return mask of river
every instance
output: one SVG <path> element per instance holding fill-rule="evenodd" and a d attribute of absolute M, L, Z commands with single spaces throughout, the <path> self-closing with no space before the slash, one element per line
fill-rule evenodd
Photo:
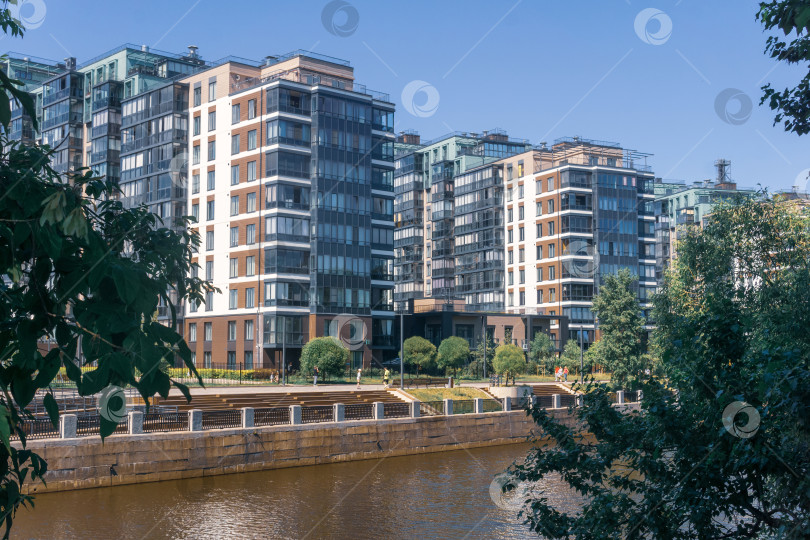
<path fill-rule="evenodd" d="M 40 539 L 87 538 L 136 539 L 163 538 L 192 539 L 205 538 L 309 538 L 313 539 L 420 538 L 537 538 L 518 520 L 516 511 L 494 504 L 489 491 L 493 478 L 513 462 L 523 458 L 530 447 L 526 443 L 483 448 L 257 472 L 38 495 L 35 509 L 19 511 L 11 538 L 36 538 Z M 576 504 L 562 497 L 562 506 Z"/>

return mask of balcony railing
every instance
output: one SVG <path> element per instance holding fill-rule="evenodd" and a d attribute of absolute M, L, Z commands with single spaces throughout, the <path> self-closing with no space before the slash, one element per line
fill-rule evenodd
<path fill-rule="evenodd" d="M 66 123 L 78 123 L 82 122 L 82 113 L 76 112 L 67 112 L 59 115 L 48 119 L 43 122 L 43 130 L 48 129 L 55 126 Z"/>
<path fill-rule="evenodd" d="M 171 142 L 185 143 L 188 134 L 187 130 L 172 129 L 128 142 L 122 145 L 122 152 L 129 152 L 149 146 Z"/>
<path fill-rule="evenodd" d="M 81 97 L 81 90 L 73 87 L 69 87 L 59 91 L 48 94 L 43 97 L 43 106 L 47 106 L 51 104 L 66 98 L 70 96 L 78 98 Z"/>
<path fill-rule="evenodd" d="M 294 234 L 272 233 L 266 233 L 265 236 L 265 241 L 282 241 L 305 242 L 310 242 L 310 238 L 308 234 L 302 235 Z"/>
<path fill-rule="evenodd" d="M 310 204 L 301 202 L 285 201 L 270 201 L 265 203 L 265 209 L 280 208 L 285 209 L 306 210 L 310 210 Z"/>
<path fill-rule="evenodd" d="M 293 332 L 271 331 L 265 331 L 263 334 L 264 344 L 269 345 L 280 346 L 284 345 L 289 346 L 298 346 L 304 344 L 304 339 L 309 336 L 302 332 Z"/>
<path fill-rule="evenodd" d="M 120 98 L 114 97 L 103 98 L 94 100 L 93 103 L 92 109 L 94 112 L 102 109 L 109 108 L 121 108 L 121 102 Z"/>

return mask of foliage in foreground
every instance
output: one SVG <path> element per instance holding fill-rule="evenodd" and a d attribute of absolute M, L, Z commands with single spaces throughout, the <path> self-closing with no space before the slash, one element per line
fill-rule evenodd
<path fill-rule="evenodd" d="M 706 230 L 691 230 L 679 244 L 679 256 L 660 296 L 655 298 L 656 342 L 668 384 L 652 378 L 643 381 L 644 400 L 639 414 L 622 414 L 611 405 L 605 387 L 588 384 L 583 407 L 575 410 L 582 427 L 567 427 L 539 409 L 531 411 L 533 418 L 555 445 L 532 451 L 525 464 L 511 468 L 512 485 L 557 475 L 584 499 L 581 513 L 562 511 L 540 496 L 531 498 L 523 513 L 533 530 L 549 538 L 807 538 L 810 534 L 810 331 L 810 217 L 785 205 L 740 200 L 716 211 Z"/>
<path fill-rule="evenodd" d="M 27 447 L 22 421 L 31 416 L 26 410 L 38 390 L 46 390 L 44 404 L 55 427 L 58 423 L 58 408 L 49 387 L 62 367 L 81 395 L 94 395 L 109 385 L 135 387 L 147 402 L 155 393 L 165 397 L 173 384 L 189 398 L 187 387 L 174 381 L 159 367 L 168 359 L 181 358 L 191 373 L 195 373 L 189 348 L 175 329 L 174 301 L 202 301 L 209 285 L 190 275 L 192 248 L 199 243 L 198 235 L 187 232 L 183 221 L 176 230 L 164 228 L 159 218 L 143 207 L 125 210 L 117 199 L 118 189 L 113 181 L 91 177 L 89 171 L 62 178 L 50 167 L 48 147 L 26 147 L 0 136 L 0 314 L 0 388 L 0 519 L 4 520 L 8 537 L 17 508 L 32 502 L 32 497 L 20 493 L 24 483 L 42 479 L 48 465 Z M 37 118 L 31 97 L 18 89 L 19 83 L 0 71 L 0 123 L 4 134 L 9 132 L 10 100 L 18 101 L 30 117 Z M 21 36 L 22 30 L 4 2 L 0 17 L 3 32 Z M 171 309 L 171 327 L 153 320 L 160 300 Z M 115 424 L 102 417 L 100 430 L 103 437 L 114 431 Z M 51 343 L 47 351 L 37 346 L 46 339 Z M 12 434 L 20 438 L 19 444 L 10 445 Z"/>
<path fill-rule="evenodd" d="M 757 16 L 766 30 L 779 32 L 768 37 L 765 51 L 771 58 L 791 64 L 807 65 L 810 61 L 810 0 L 772 0 L 767 2 L 760 2 L 760 9 Z M 794 132 L 799 135 L 810 133 L 810 71 L 792 88 L 786 88 L 781 91 L 774 89 L 770 83 L 762 87 L 763 93 L 760 103 L 767 103 L 770 109 L 776 112 L 773 124 L 783 123 L 785 130 Z"/>

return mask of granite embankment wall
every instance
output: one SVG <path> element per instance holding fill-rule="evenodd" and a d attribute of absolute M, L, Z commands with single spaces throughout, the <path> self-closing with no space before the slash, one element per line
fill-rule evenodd
<path fill-rule="evenodd" d="M 493 413 L 350 421 L 310 424 L 110 436 L 103 443 L 98 436 L 69 439 L 31 440 L 27 446 L 48 461 L 47 483 L 28 484 L 28 493 L 37 493 L 111 486 L 358 460 L 524 442 L 537 427 L 523 410 Z M 570 417 L 567 408 L 548 411 L 559 417 Z"/>

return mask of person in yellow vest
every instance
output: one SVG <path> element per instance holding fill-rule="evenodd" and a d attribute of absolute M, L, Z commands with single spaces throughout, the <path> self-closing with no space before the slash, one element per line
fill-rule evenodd
<path fill-rule="evenodd" d="M 383 377 L 384 388 L 387 389 L 389 388 L 390 372 L 388 368 L 385 368 L 384 372 Z"/>

